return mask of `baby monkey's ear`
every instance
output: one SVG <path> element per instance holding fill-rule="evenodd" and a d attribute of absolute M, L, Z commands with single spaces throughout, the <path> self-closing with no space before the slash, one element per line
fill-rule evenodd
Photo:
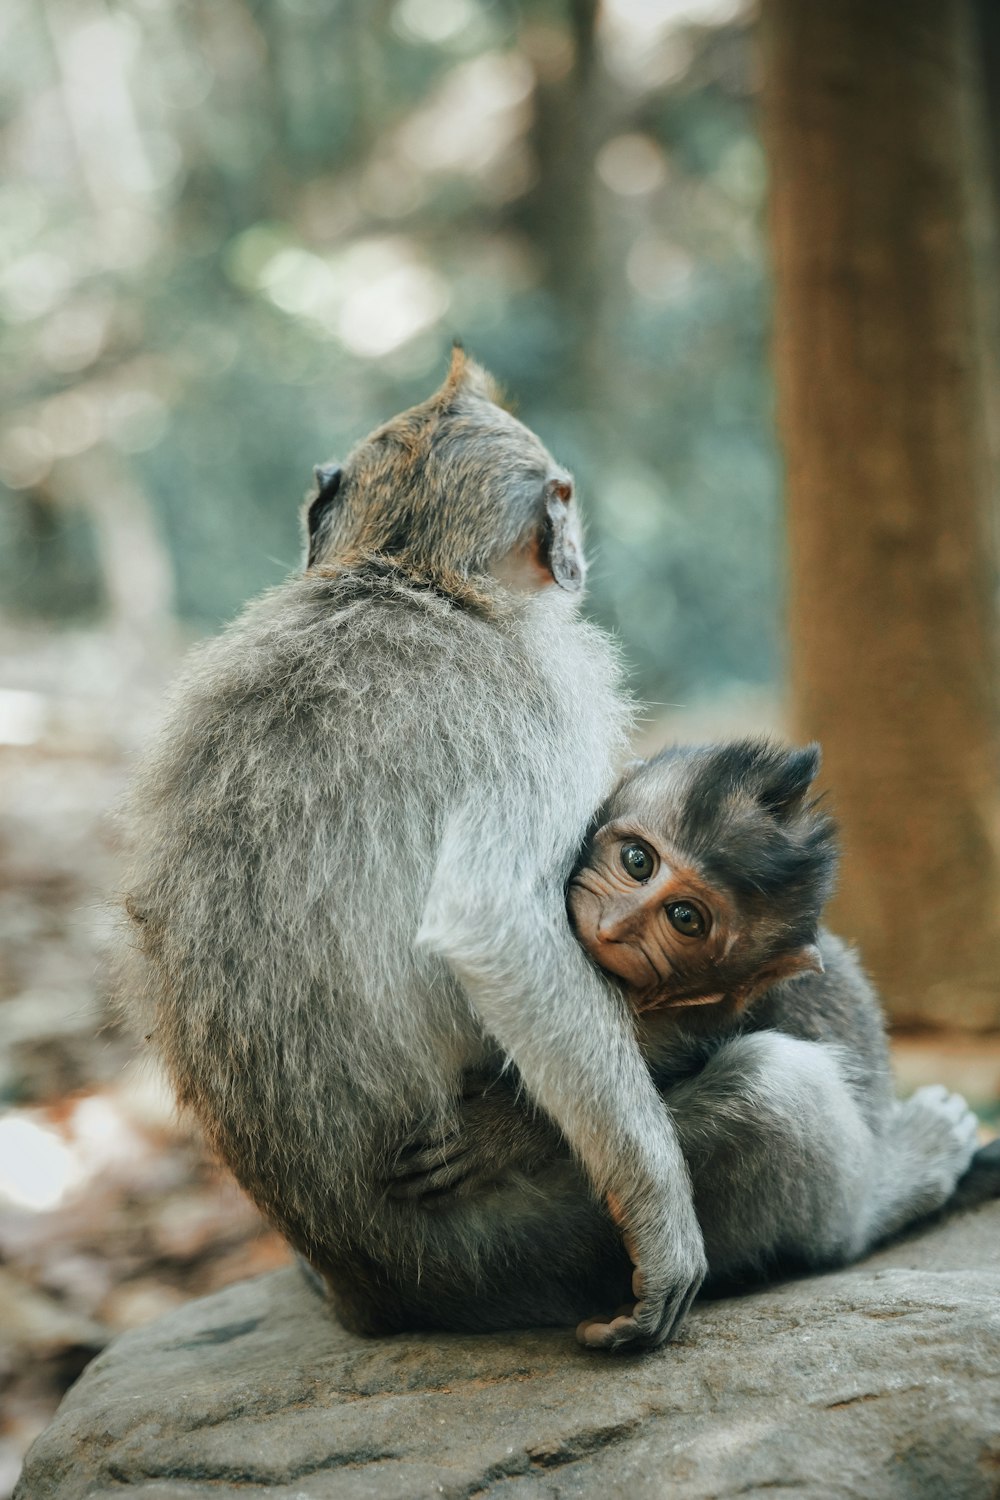
<path fill-rule="evenodd" d="M 755 996 L 764 992 L 780 981 L 810 972 L 824 973 L 825 967 L 818 944 L 811 943 L 785 953 L 775 955 L 753 981 L 748 991 L 741 997 L 744 1003 L 749 1003 Z"/>
<path fill-rule="evenodd" d="M 762 763 L 758 769 L 758 779 L 754 789 L 757 801 L 780 821 L 787 821 L 800 812 L 820 766 L 821 752 L 818 744 L 814 743 L 806 747 L 777 753 L 769 760 Z"/>

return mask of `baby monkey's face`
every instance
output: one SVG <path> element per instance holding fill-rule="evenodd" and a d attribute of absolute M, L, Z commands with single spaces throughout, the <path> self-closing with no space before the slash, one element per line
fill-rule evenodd
<path fill-rule="evenodd" d="M 567 893 L 570 915 L 581 944 L 600 967 L 621 980 L 636 1010 L 706 1006 L 727 1000 L 739 1008 L 780 980 L 823 967 L 816 940 L 821 911 L 830 889 L 836 855 L 833 822 L 807 798 L 818 763 L 817 747 L 789 751 L 760 738 L 715 745 L 675 748 L 630 768 L 611 796 L 602 823 L 590 839 Z"/>
<path fill-rule="evenodd" d="M 584 860 L 571 881 L 567 905 L 580 943 L 600 967 L 624 981 L 638 1010 L 661 1005 L 685 1006 L 717 1003 L 726 997 L 735 979 L 744 980 L 747 955 L 740 941 L 740 924 L 731 897 L 712 884 L 652 827 L 632 818 L 614 820 L 600 827 L 592 837 Z"/>

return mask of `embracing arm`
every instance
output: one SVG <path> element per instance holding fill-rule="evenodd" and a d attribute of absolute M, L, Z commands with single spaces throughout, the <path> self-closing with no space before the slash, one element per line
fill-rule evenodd
<path fill-rule="evenodd" d="M 687 1171 L 671 1120 L 651 1080 L 622 998 L 597 974 L 575 941 L 566 918 L 561 884 L 526 873 L 524 855 L 513 830 L 502 828 L 502 813 L 487 837 L 488 810 L 480 808 L 474 818 L 453 821 L 444 844 L 418 936 L 419 945 L 441 957 L 463 985 L 483 1024 L 515 1064 L 531 1097 L 559 1127 L 619 1225 L 636 1268 L 632 1283 L 636 1302 L 630 1315 L 589 1320 L 578 1331 L 582 1342 L 595 1347 L 661 1343 L 679 1326 L 705 1274 L 705 1258 Z"/>

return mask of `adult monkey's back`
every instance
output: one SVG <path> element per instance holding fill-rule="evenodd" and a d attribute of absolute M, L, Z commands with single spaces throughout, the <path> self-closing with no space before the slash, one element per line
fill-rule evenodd
<path fill-rule="evenodd" d="M 340 470 L 322 471 L 309 514 L 309 568 L 254 603 L 221 638 L 201 650 L 180 686 L 160 741 L 134 783 L 129 824 L 133 866 L 126 905 L 135 929 L 122 989 L 164 1058 L 176 1086 L 244 1187 L 329 1282 L 344 1320 L 364 1332 L 430 1327 L 479 1329 L 573 1320 L 614 1306 L 629 1272 L 608 1202 L 640 1267 L 634 1316 L 589 1327 L 588 1344 L 658 1343 L 678 1325 L 705 1272 L 703 1249 L 681 1153 L 619 998 L 584 957 L 567 926 L 563 890 L 590 817 L 610 785 L 626 719 L 607 642 L 575 614 L 583 570 L 570 482 L 536 437 L 496 404 L 487 377 L 458 351 L 443 389 L 364 440 Z M 406 1134 L 447 1122 L 468 1076 L 496 1073 L 506 1057 L 570 1144 L 591 1188 L 565 1150 L 547 1152 L 531 1180 L 515 1170 L 473 1196 L 428 1206 L 390 1198 L 384 1183 Z"/>

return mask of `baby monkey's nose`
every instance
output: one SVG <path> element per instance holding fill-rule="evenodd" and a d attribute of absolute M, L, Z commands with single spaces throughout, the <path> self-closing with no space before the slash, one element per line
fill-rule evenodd
<path fill-rule="evenodd" d="M 613 943 L 621 941 L 628 936 L 634 927 L 635 915 L 632 911 L 605 913 L 598 922 L 597 931 L 597 936 L 600 941 Z"/>

